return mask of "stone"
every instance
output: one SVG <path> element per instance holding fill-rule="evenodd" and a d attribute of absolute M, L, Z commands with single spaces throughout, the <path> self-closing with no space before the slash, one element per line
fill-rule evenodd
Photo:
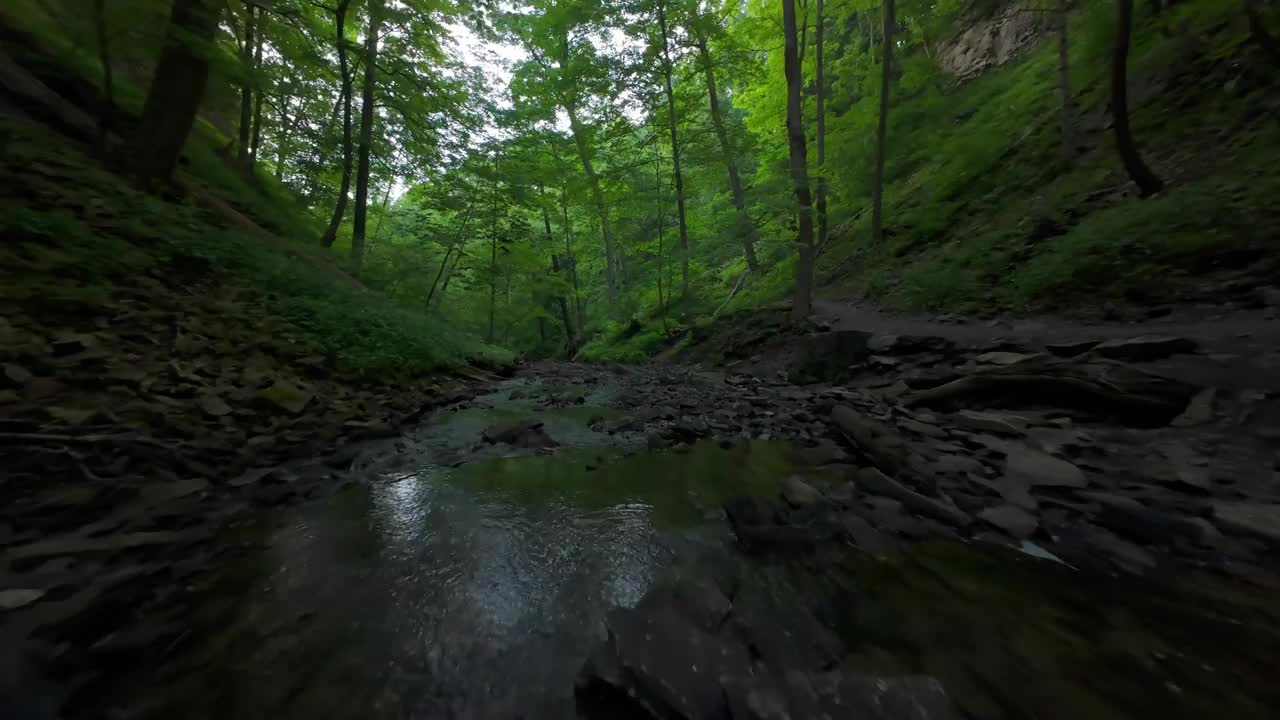
<path fill-rule="evenodd" d="M 876 468 L 863 468 L 858 471 L 856 481 L 860 487 L 871 493 L 885 496 L 901 502 L 910 511 L 951 525 L 962 526 L 969 523 L 970 517 L 963 511 L 953 506 L 920 494 L 898 483 Z"/>
<path fill-rule="evenodd" d="M 993 433 L 999 435 L 1023 435 L 1027 424 L 1027 419 L 1017 415 L 969 410 L 961 410 L 951 415 L 951 421 L 959 427 L 977 432 Z"/>
<path fill-rule="evenodd" d="M 879 531 L 858 514 L 851 512 L 842 512 L 837 517 L 835 522 L 842 537 L 867 554 L 877 557 L 886 557 L 892 554 L 898 547 L 891 537 Z"/>
<path fill-rule="evenodd" d="M 1193 427 L 1206 424 L 1214 419 L 1214 402 L 1216 394 L 1216 388 L 1206 388 L 1195 395 L 1188 404 L 1185 410 L 1172 421 L 1171 425 L 1178 427 Z"/>
<path fill-rule="evenodd" d="M 200 396 L 197 402 L 202 411 L 206 414 L 212 417 L 222 417 L 229 414 L 234 410 L 224 400 L 216 395 L 210 394 L 205 394 Z"/>
<path fill-rule="evenodd" d="M 527 420 L 519 422 L 492 426 L 483 431 L 483 439 L 490 444 L 496 444 L 503 443 L 517 447 L 529 449 L 555 447 L 559 444 L 543 430 L 543 421 Z"/>
<path fill-rule="evenodd" d="M 313 395 L 293 384 L 282 380 L 276 380 L 271 386 L 258 392 L 258 397 L 274 406 L 296 415 L 300 414 L 312 400 Z"/>
<path fill-rule="evenodd" d="M 1037 518 L 1026 510 L 1015 505 L 1010 504 L 985 509 L 978 513 L 978 517 L 990 524 L 1003 530 L 1016 539 L 1021 540 L 1032 536 L 1040 526 Z"/>
<path fill-rule="evenodd" d="M 982 463 L 970 457 L 959 455 L 943 454 L 928 467 L 935 473 L 963 475 L 970 474 L 982 474 L 986 468 Z"/>
<path fill-rule="evenodd" d="M 203 530 L 198 532 L 148 531 L 116 534 L 98 537 L 65 536 L 45 539 L 9 549 L 9 558 L 13 560 L 23 560 L 88 553 L 111 552 L 134 548 L 177 543 L 195 539 L 208 534 Z"/>
<path fill-rule="evenodd" d="M 1213 503 L 1213 516 L 1219 528 L 1227 533 L 1254 536 L 1280 546 L 1280 504 L 1267 504 L 1251 502 L 1237 502 L 1221 501 Z"/>
<path fill-rule="evenodd" d="M 12 589 L 0 590 L 0 610 L 15 610 L 29 605 L 41 599 L 47 592 L 40 589 L 32 589 L 16 588 Z"/>
<path fill-rule="evenodd" d="M 1008 451 L 1005 468 L 1004 477 L 1007 481 L 1027 486 L 1081 488 L 1088 486 L 1088 481 L 1083 472 L 1073 464 L 1026 446 L 1011 446 Z"/>
<path fill-rule="evenodd" d="M 988 364 L 1002 366 L 1008 366 L 1039 357 L 1039 354 L 1031 354 L 997 351 L 983 353 L 976 358 L 976 362 L 983 364 Z"/>
<path fill-rule="evenodd" d="M 943 429 L 933 425 L 906 418 L 897 419 L 897 425 L 902 428 L 922 436 L 937 439 L 942 439 L 947 437 L 947 433 Z"/>
<path fill-rule="evenodd" d="M 1061 357 L 1074 357 L 1084 353 L 1094 348 L 1099 344 L 1100 340 L 1085 340 L 1081 341 L 1070 341 L 1048 344 L 1045 345 L 1045 349 L 1052 354 Z"/>
<path fill-rule="evenodd" d="M 818 503 L 822 498 L 822 494 L 798 476 L 790 476 L 783 482 L 782 495 L 789 504 L 797 508 L 809 507 Z"/>
<path fill-rule="evenodd" d="M 1155 545 L 1171 545 L 1181 539 L 1202 542 L 1212 534 L 1203 524 L 1194 522 L 1186 516 L 1150 508 L 1133 498 L 1104 492 L 1085 492 L 1080 495 L 1102 506 L 1096 520 L 1098 524 L 1118 534 L 1143 543 Z"/>
<path fill-rule="evenodd" d="M 749 675 L 750 659 L 744 646 L 712 636 L 665 607 L 648 611 L 620 608 L 609 612 L 606 621 L 608 639 L 604 649 L 585 666 L 579 676 L 576 693 L 587 717 L 628 717 L 639 711 L 653 717 L 720 718 L 728 715 L 727 702 L 720 677 Z"/>
<path fill-rule="evenodd" d="M 3 375 L 15 386 L 21 387 L 27 384 L 33 378 L 33 374 L 25 368 L 19 365 L 12 363 L 3 363 Z"/>
<path fill-rule="evenodd" d="M 143 488 L 141 495 L 149 504 L 158 504 L 185 497 L 207 490 L 210 485 L 208 481 L 200 478 L 188 478 L 166 483 L 154 483 Z"/>
<path fill-rule="evenodd" d="M 1137 337 L 1109 340 L 1101 343 L 1093 348 L 1093 352 L 1107 358 L 1135 362 L 1159 360 L 1177 354 L 1194 352 L 1198 346 L 1194 340 L 1176 336 L 1142 335 Z"/>
<path fill-rule="evenodd" d="M 843 463 L 848 459 L 848 455 L 843 448 L 830 441 L 821 441 L 817 446 L 809 448 L 797 448 L 792 450 L 791 454 L 795 461 L 802 465 L 817 467 L 837 463 Z"/>

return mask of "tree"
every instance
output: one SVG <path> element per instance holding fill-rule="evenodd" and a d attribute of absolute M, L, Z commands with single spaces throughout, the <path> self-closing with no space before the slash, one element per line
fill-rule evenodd
<path fill-rule="evenodd" d="M 877 132 L 875 164 L 872 188 L 872 241 L 878 245 L 883 241 L 883 193 L 889 109 L 895 26 L 895 0 L 883 0 L 883 11 L 882 55 L 878 128 Z"/>
<path fill-rule="evenodd" d="M 210 62 L 210 48 L 217 26 L 219 4 L 213 0 L 174 0 L 161 54 L 144 102 L 143 111 L 132 141 L 125 156 L 131 173 L 147 184 L 170 181 L 194 122 L 209 78 Z"/>
<path fill-rule="evenodd" d="M 346 17 L 351 0 L 340 0 L 334 12 L 336 33 L 336 43 L 341 81 L 340 98 L 342 105 L 342 158 L 341 177 L 333 214 L 322 238 L 322 246 L 331 247 L 335 241 L 345 213 L 351 182 L 353 147 L 352 99 L 353 91 L 352 71 L 349 66 L 345 29 Z"/>
<path fill-rule="evenodd" d="M 659 0 L 657 4 L 657 14 L 661 37 L 662 65 L 669 116 L 669 125 L 672 154 L 673 173 L 676 195 L 678 225 L 682 264 L 682 300 L 686 308 L 690 300 L 689 275 L 689 250 L 684 183 L 681 169 L 680 146 L 677 130 L 677 117 L 672 78 L 672 63 L 670 54 L 665 0 Z"/>
<path fill-rule="evenodd" d="M 108 155 L 110 134 L 113 128 L 114 98 L 114 81 L 107 21 L 106 0 L 94 0 L 94 18 L 96 42 L 102 75 L 103 102 L 98 121 L 98 141 L 99 151 L 104 157 Z"/>
<path fill-rule="evenodd" d="M 813 277 L 813 241 L 812 200 L 808 181 L 806 141 L 801 110 L 802 76 L 797 39 L 797 24 L 794 0 L 782 0 L 784 32 L 784 71 L 787 87 L 787 105 L 786 124 L 789 148 L 790 166 L 796 200 L 798 261 L 792 315 L 793 322 L 803 321 L 811 313 Z"/>
<path fill-rule="evenodd" d="M 1117 0 L 1118 13 L 1114 45 L 1111 84 L 1111 99 L 1115 137 L 1118 151 L 1128 174 L 1138 187 L 1141 195 L 1145 197 L 1158 192 L 1163 188 L 1163 183 L 1148 167 L 1140 156 L 1133 138 L 1129 122 L 1127 99 L 1127 63 L 1133 11 L 1133 0 Z"/>
<path fill-rule="evenodd" d="M 698 21 L 694 26 L 696 34 L 694 40 L 701 64 L 708 91 L 711 120 L 727 169 L 732 202 L 735 209 L 738 227 L 737 232 L 743 247 L 743 254 L 749 269 L 754 272 L 760 268 L 755 249 L 755 228 L 747 213 L 744 191 L 735 150 L 730 141 L 723 117 L 715 72 L 715 65 L 708 46 L 707 34 L 702 30 L 706 23 Z"/>
<path fill-rule="evenodd" d="M 372 148 L 379 35 L 382 21 L 382 0 L 370 0 L 368 10 L 369 14 L 364 61 L 364 82 L 362 90 L 361 120 L 351 254 L 354 272 L 358 275 L 362 268 L 365 245 L 369 189 L 370 157 Z"/>
<path fill-rule="evenodd" d="M 815 50 L 816 139 L 816 158 L 818 173 L 816 201 L 818 220 L 818 247 L 825 246 L 828 234 L 827 199 L 826 194 L 826 181 L 824 173 L 825 159 L 825 94 L 826 96 L 824 57 L 824 0 L 816 0 Z"/>
<path fill-rule="evenodd" d="M 241 165 L 246 168 L 251 167 L 251 149 L 253 114 L 253 85 L 255 72 L 254 59 L 256 43 L 255 38 L 255 19 L 256 5 L 246 0 L 244 4 L 244 30 L 240 56 L 242 73 L 240 115 L 238 130 L 238 158 Z"/>

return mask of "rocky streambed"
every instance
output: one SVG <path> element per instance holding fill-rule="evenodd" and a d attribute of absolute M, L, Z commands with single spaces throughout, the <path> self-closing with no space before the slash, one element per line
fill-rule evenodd
<path fill-rule="evenodd" d="M 1153 337 L 1071 342 L 973 342 L 820 330 L 704 364 L 623 368 L 539 363 L 471 398 L 447 403 L 398 436 L 354 446 L 335 456 L 235 476 L 242 488 L 327 488 L 306 502 L 223 516 L 207 513 L 210 487 L 151 489 L 156 528 L 85 518 L 74 533 L 6 543 L 3 568 L 4 694 L 31 717 L 570 717 L 840 717 L 961 717 L 1199 717 L 1226 710 L 1234 717 L 1264 717 L 1278 698 L 1267 671 L 1280 656 L 1277 592 L 1277 401 L 1268 353 L 1227 355 L 1185 338 Z"/>

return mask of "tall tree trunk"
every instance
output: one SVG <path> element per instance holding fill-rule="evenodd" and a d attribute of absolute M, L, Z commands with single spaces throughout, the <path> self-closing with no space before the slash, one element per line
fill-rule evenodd
<path fill-rule="evenodd" d="M 560 310 L 565 331 L 566 343 L 566 356 L 571 358 L 576 347 L 576 341 L 571 317 L 567 301 L 563 291 L 557 295 L 557 302 Z M 551 258 L 552 266 L 552 272 L 558 274 L 562 271 L 558 254 L 552 254 Z"/>
<path fill-rule="evenodd" d="M 389 212 L 389 198 L 395 182 L 389 177 L 384 192 L 383 202 L 379 205 L 381 209 L 372 235 L 372 240 L 375 241 L 379 240 L 381 228 L 386 217 Z"/>
<path fill-rule="evenodd" d="M 817 247 L 825 247 L 828 235 L 828 221 L 826 195 L 827 185 L 824 168 L 825 164 L 825 94 L 826 96 L 824 57 L 824 0 L 817 0 L 816 7 L 815 45 L 816 103 L 816 159 L 818 170 L 816 201 L 818 222 Z"/>
<path fill-rule="evenodd" d="M 565 106 L 570 122 L 571 129 L 584 171 L 588 178 L 597 212 L 601 225 L 606 257 L 606 273 L 607 297 L 610 315 L 614 315 L 616 308 L 617 283 L 616 272 L 616 259 L 609 224 L 608 207 L 597 175 L 593 166 L 590 149 L 587 143 L 583 129 L 579 123 L 574 105 L 571 103 Z"/>
<path fill-rule="evenodd" d="M 611 317 L 616 313 L 618 284 L 616 274 L 616 260 L 612 236 L 609 225 L 608 207 L 597 174 L 594 169 L 591 151 L 583 128 L 577 115 L 577 104 L 573 94 L 578 90 L 562 88 L 561 103 L 570 122 L 570 127 L 584 171 L 588 178 L 600 223 L 606 258 L 606 277 L 608 310 Z M 567 36 L 561 36 L 561 68 L 568 68 L 570 63 L 568 40 Z"/>
<path fill-rule="evenodd" d="M 250 165 L 256 165 L 262 138 L 264 94 L 263 89 L 260 84 L 254 100 L 252 136 L 250 146 Z M 262 59 L 264 40 L 264 30 L 260 28 L 256 35 L 254 57 L 254 70 L 255 78 L 261 78 Z"/>
<path fill-rule="evenodd" d="M 872 231 L 872 239 L 878 245 L 883 239 L 883 200 L 884 172 L 886 156 L 888 119 L 894 42 L 893 37 L 896 23 L 894 0 L 883 0 L 883 11 L 882 71 L 880 89 L 879 117 L 873 186 Z"/>
<path fill-rule="evenodd" d="M 1138 187 L 1141 195 L 1145 197 L 1160 191 L 1164 184 L 1144 163 L 1135 145 L 1130 128 L 1127 103 L 1127 64 L 1133 9 L 1133 0 L 1117 0 L 1118 13 L 1112 67 L 1112 108 L 1117 148 L 1128 174 Z"/>
<path fill-rule="evenodd" d="M 751 271 L 757 271 L 759 267 L 754 240 L 755 235 L 754 226 L 747 214 L 745 195 L 734 150 L 729 139 L 722 114 L 714 70 L 714 65 L 705 37 L 697 36 L 696 44 L 702 64 L 710 100 L 710 110 L 713 127 L 726 162 L 732 199 L 739 227 L 737 233 L 743 246 L 744 256 Z"/>
<path fill-rule="evenodd" d="M 1061 140 L 1065 159 L 1070 162 L 1076 154 L 1076 145 L 1074 127 L 1074 106 L 1072 88 L 1070 79 L 1068 27 L 1069 29 L 1068 0 L 1057 0 L 1058 50 L 1059 90 L 1061 101 Z"/>
<path fill-rule="evenodd" d="M 793 321 L 802 321 L 811 314 L 813 277 L 813 236 L 812 201 L 807 172 L 807 151 L 801 107 L 802 85 L 802 73 L 797 42 L 797 24 L 794 0 L 782 0 L 785 39 L 784 46 L 784 70 L 787 86 L 787 109 L 786 124 L 789 144 L 790 168 L 797 202 L 798 252 L 796 283 L 792 314 Z"/>
<path fill-rule="evenodd" d="M 585 327 L 584 310 L 576 269 L 576 257 L 572 251 L 571 242 L 572 229 L 570 221 L 567 182 L 562 182 L 561 189 L 561 204 L 563 219 L 563 232 L 565 244 L 565 261 L 568 266 L 569 274 L 572 283 L 574 294 L 574 304 L 579 327 Z"/>
<path fill-rule="evenodd" d="M 329 248 L 334 244 L 346 210 L 351 182 L 353 148 L 352 105 L 353 83 L 352 74 L 348 59 L 345 34 L 345 22 L 351 0 L 339 0 L 335 13 L 337 50 L 338 54 L 341 80 L 341 98 L 343 118 L 342 163 L 340 184 L 333 214 L 322 238 L 322 245 Z"/>
<path fill-rule="evenodd" d="M 677 127 L 677 115 L 674 98 L 672 75 L 673 71 L 669 48 L 668 32 L 665 9 L 665 2 L 660 1 L 657 6 L 659 24 L 662 38 L 663 70 L 668 107 L 670 136 L 672 149 L 673 172 L 676 195 L 678 226 L 681 251 L 682 273 L 682 287 L 681 298 L 684 310 L 688 311 L 690 302 L 689 271 L 689 254 L 686 206 Z"/>
<path fill-rule="evenodd" d="M 664 233 L 663 227 L 664 225 L 661 176 L 661 155 L 659 151 L 658 135 L 655 130 L 654 139 L 655 183 L 656 203 L 656 220 L 658 244 L 658 258 L 656 280 L 660 312 L 663 328 L 664 336 L 669 334 L 668 321 L 667 302 L 663 295 Z"/>
<path fill-rule="evenodd" d="M 248 168 L 251 164 L 251 146 L 253 103 L 253 86 L 255 74 L 253 64 L 253 58 L 255 46 L 255 19 L 256 5 L 245 1 L 244 39 L 240 57 L 243 76 L 241 84 L 240 118 L 238 130 L 238 160 L 241 167 Z"/>
<path fill-rule="evenodd" d="M 146 184 L 170 180 L 194 124 L 208 80 L 210 64 L 208 49 L 191 45 L 212 42 L 217 27 L 218 5 L 214 0 L 174 0 L 163 46 L 132 143 L 125 156 L 130 162 L 130 171 Z"/>
<path fill-rule="evenodd" d="M 378 44 L 381 26 L 382 0 L 370 0 L 368 12 L 370 17 L 365 50 L 364 85 L 362 91 L 361 123 L 359 143 L 351 255 L 353 270 L 358 275 L 362 268 L 365 245 L 369 186 L 370 158 L 372 147 L 372 134 L 375 114 L 374 109 Z"/>
<path fill-rule="evenodd" d="M 114 79 L 110 48 L 110 38 L 107 24 L 106 7 L 106 0 L 94 0 L 94 15 L 97 47 L 103 82 L 102 92 L 103 100 L 98 122 L 98 150 L 105 159 L 109 153 L 110 137 L 113 126 L 114 100 Z"/>

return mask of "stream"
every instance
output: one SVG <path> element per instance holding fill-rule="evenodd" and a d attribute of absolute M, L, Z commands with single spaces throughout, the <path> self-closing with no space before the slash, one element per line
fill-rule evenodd
<path fill-rule="evenodd" d="M 364 481 L 325 498 L 269 514 L 228 532 L 232 551 L 198 588 L 192 627 L 164 663 L 118 687 L 116 701 L 130 718 L 573 718 L 575 677 L 593 646 L 604 639 L 604 619 L 611 607 L 635 605 L 667 569 L 699 556 L 724 552 L 733 539 L 720 504 L 742 494 L 773 495 L 794 469 L 786 443 L 776 441 L 700 442 L 678 450 L 646 450 L 643 435 L 593 430 L 619 411 L 607 390 L 586 391 L 562 407 L 545 408 L 527 397 L 566 392 L 531 380 L 513 380 L 463 406 L 439 412 L 414 433 L 366 447 L 355 464 Z M 849 648 L 844 665 L 873 672 L 925 672 L 940 678 L 962 714 L 971 717 L 1266 717 L 1278 694 L 1268 670 L 1280 665 L 1280 631 L 1274 598 L 1196 577 L 1159 587 L 1110 578 L 1086 582 L 1063 564 L 953 542 L 919 546 L 896 562 L 757 560 L 750 571 L 771 589 L 764 617 L 786 617 L 801 594 Z M 537 416 L 559 448 L 523 449 L 478 441 L 487 427 Z"/>

